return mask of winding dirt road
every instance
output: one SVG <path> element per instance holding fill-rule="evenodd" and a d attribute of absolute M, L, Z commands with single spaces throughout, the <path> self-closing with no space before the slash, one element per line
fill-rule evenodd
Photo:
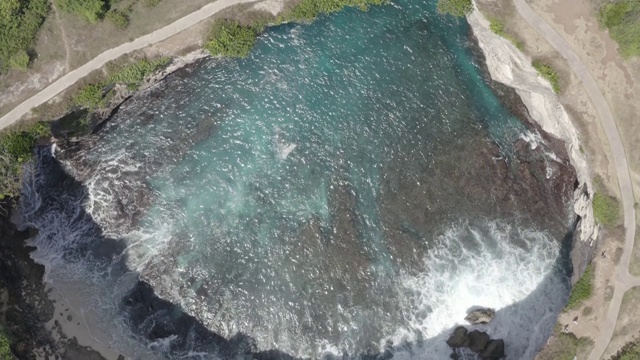
<path fill-rule="evenodd" d="M 608 345 L 614 332 L 623 296 L 628 289 L 639 284 L 640 279 L 631 276 L 628 270 L 633 248 L 636 228 L 633 191 L 625 151 L 615 122 L 610 107 L 592 75 L 568 42 L 563 38 L 523 0 L 514 0 L 517 11 L 525 20 L 532 27 L 563 56 L 582 83 L 597 111 L 612 151 L 620 189 L 624 214 L 625 238 L 622 258 L 617 266 L 614 282 L 615 290 L 607 313 L 607 317 L 600 325 L 600 333 L 595 335 L 595 346 L 588 360 L 600 360 Z"/>
<path fill-rule="evenodd" d="M 254 2 L 257 0 L 218 0 L 211 3 L 190 14 L 185 16 L 166 26 L 134 40 L 120 45 L 104 52 L 85 64 L 74 70 L 66 74 L 30 98 L 21 103 L 5 115 L 0 118 L 0 130 L 14 123 L 34 108 L 50 100 L 57 95 L 68 88 L 93 71 L 102 68 L 106 63 L 126 54 L 146 47 L 162 41 L 183 31 L 205 20 L 221 10 L 234 5 L 244 3 Z"/>

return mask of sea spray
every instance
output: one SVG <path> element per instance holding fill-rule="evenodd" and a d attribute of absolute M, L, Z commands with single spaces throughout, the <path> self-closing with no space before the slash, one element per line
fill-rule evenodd
<path fill-rule="evenodd" d="M 364 13 L 353 10 L 322 19 L 310 26 L 284 25 L 264 33 L 249 58 L 237 60 L 211 60 L 195 65 L 186 77 L 179 74 L 126 102 L 100 131 L 77 141 L 39 152 L 36 166 L 25 177 L 23 208 L 26 223 L 39 229 L 34 258 L 47 267 L 47 281 L 73 292 L 82 289 L 83 301 L 108 320 L 101 329 L 127 354 L 138 355 L 137 347 L 164 357 L 203 353 L 202 349 L 171 331 L 174 314 L 166 308 L 135 319 L 123 312 L 123 301 L 148 310 L 149 292 L 175 304 L 214 334 L 231 342 L 242 334 L 251 351 L 277 350 L 295 356 L 315 357 L 382 353 L 429 359 L 448 358 L 447 335 L 472 306 L 490 306 L 499 311 L 494 322 L 481 328 L 507 341 L 506 351 L 513 359 L 529 359 L 546 338 L 568 292 L 561 242 L 573 221 L 568 206 L 575 174 L 565 161 L 567 155 L 550 148 L 541 134 L 533 147 L 524 140 L 532 131 L 503 107 L 474 62 L 465 25 L 437 15 L 431 2 L 407 0 Z M 138 279 L 146 284 L 140 294 Z M 167 325 L 160 332 L 153 324 Z"/>

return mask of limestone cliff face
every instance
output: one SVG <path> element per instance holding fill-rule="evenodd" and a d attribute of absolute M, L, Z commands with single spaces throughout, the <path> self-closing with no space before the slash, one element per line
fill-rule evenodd
<path fill-rule="evenodd" d="M 532 119 L 537 122 L 542 129 L 552 135 L 564 141 L 571 162 L 575 169 L 579 183 L 574 192 L 574 213 L 579 217 L 574 236 L 574 241 L 571 257 L 574 269 L 572 284 L 581 276 L 590 260 L 597 239 L 598 231 L 595 221 L 592 208 L 592 199 L 593 189 L 585 156 L 580 149 L 580 140 L 578 132 L 550 85 L 545 79 L 541 78 L 531 64 L 531 59 L 522 53 L 508 40 L 493 33 L 489 28 L 489 23 L 480 12 L 476 9 L 467 19 L 486 58 L 486 63 L 493 80 L 497 81 L 515 89 L 527 108 Z"/>

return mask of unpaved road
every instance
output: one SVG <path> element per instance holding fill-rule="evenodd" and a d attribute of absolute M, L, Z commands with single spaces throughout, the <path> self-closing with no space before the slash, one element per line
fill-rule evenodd
<path fill-rule="evenodd" d="M 625 238 L 622 259 L 617 265 L 615 278 L 613 282 L 615 289 L 607 314 L 607 318 L 600 323 L 600 333 L 595 335 L 595 346 L 588 360 L 600 360 L 606 349 L 614 332 L 623 296 L 629 288 L 639 283 L 638 279 L 630 275 L 628 271 L 634 243 L 636 225 L 635 221 L 634 198 L 626 154 L 615 122 L 609 106 L 594 78 L 568 42 L 563 38 L 523 0 L 514 0 L 517 11 L 540 35 L 566 59 L 571 68 L 579 78 L 597 111 L 609 143 L 611 147 L 621 195 L 624 214 Z"/>
<path fill-rule="evenodd" d="M 102 53 L 87 63 L 76 69 L 66 74 L 30 98 L 26 100 L 2 117 L 0 119 L 0 130 L 14 123 L 27 113 L 32 109 L 48 101 L 93 71 L 101 68 L 108 62 L 128 53 L 138 50 L 162 41 L 183 31 L 205 20 L 221 10 L 234 5 L 244 3 L 255 2 L 255 0 L 217 0 L 188 15 L 185 16 L 166 26 L 146 35 L 140 37 L 130 42 L 117 46 Z"/>

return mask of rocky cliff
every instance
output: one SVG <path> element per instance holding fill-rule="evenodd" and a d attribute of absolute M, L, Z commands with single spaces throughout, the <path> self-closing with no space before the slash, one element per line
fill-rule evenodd
<path fill-rule="evenodd" d="M 566 149 L 578 178 L 574 193 L 574 211 L 577 216 L 577 220 L 571 257 L 574 270 L 572 280 L 572 284 L 576 282 L 585 270 L 587 265 L 590 261 L 596 242 L 598 232 L 593 213 L 591 196 L 594 192 L 585 156 L 581 151 L 579 134 L 557 96 L 553 91 L 550 84 L 540 76 L 531 64 L 531 59 L 521 52 L 508 40 L 493 33 L 489 27 L 489 23 L 480 12 L 476 9 L 467 19 L 486 58 L 486 63 L 492 79 L 514 89 L 520 97 L 527 108 L 530 116 L 540 126 L 542 130 L 564 141 Z"/>

